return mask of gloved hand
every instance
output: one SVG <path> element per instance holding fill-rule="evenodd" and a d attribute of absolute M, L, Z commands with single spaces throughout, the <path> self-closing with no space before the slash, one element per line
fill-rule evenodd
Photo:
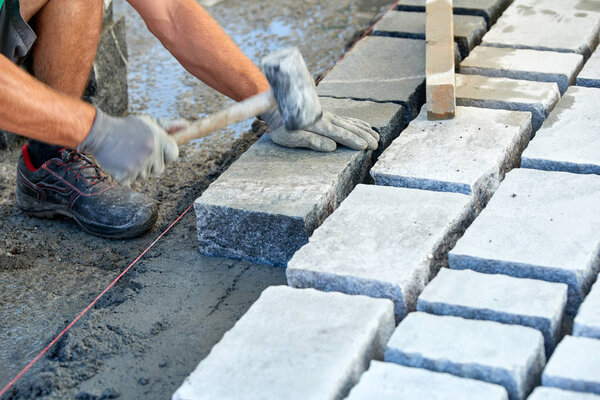
<path fill-rule="evenodd" d="M 271 139 L 277 144 L 288 147 L 301 147 L 323 152 L 330 152 L 335 150 L 338 143 L 355 150 L 363 150 L 367 149 L 374 150 L 378 148 L 379 134 L 373 130 L 369 124 L 356 118 L 342 117 L 324 110 L 323 115 L 317 122 L 303 130 L 290 131 L 286 130 L 279 111 L 275 109 L 260 116 L 269 126 Z"/>
<path fill-rule="evenodd" d="M 130 116 L 123 118 L 110 117 L 97 108 L 97 113 L 91 131 L 83 142 L 77 147 L 78 151 L 93 155 L 101 167 L 115 179 L 125 184 L 129 184 L 138 178 L 144 179 L 150 175 L 159 176 L 164 170 L 165 164 L 175 161 L 178 157 L 179 151 L 176 142 L 155 122 L 149 116 Z"/>

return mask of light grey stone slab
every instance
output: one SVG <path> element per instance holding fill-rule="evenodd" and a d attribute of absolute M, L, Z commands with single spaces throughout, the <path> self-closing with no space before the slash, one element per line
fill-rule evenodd
<path fill-rule="evenodd" d="M 567 391 L 555 388 L 543 387 L 537 387 L 534 391 L 528 398 L 528 400 L 600 400 L 600 396 L 597 396 L 593 394 L 583 393 L 579 392 Z"/>
<path fill-rule="evenodd" d="M 590 292 L 587 296 L 579 310 L 574 322 L 573 333 L 574 336 L 583 336 L 598 339 L 600 339 L 600 279 L 593 286 Z"/>
<path fill-rule="evenodd" d="M 370 172 L 377 184 L 428 190 L 472 194 L 476 208 L 482 207 L 493 193 L 507 170 L 519 165 L 520 155 L 531 135 L 531 114 L 524 112 L 463 107 L 457 107 L 456 117 L 452 120 L 436 121 L 427 121 L 426 106 L 423 111 L 390 146 L 381 156 Z"/>
<path fill-rule="evenodd" d="M 596 47 L 598 43 L 598 35 L 600 31 L 600 2 L 594 1 L 535 0 L 515 0 L 506 10 L 487 34 L 483 37 L 483 44 L 489 46 L 523 48 L 561 52 L 571 52 L 581 54 L 587 58 Z"/>
<path fill-rule="evenodd" d="M 471 15 L 480 16 L 484 18 L 489 26 L 495 22 L 512 0 L 454 0 L 453 5 L 453 10 L 454 14 L 465 15 Z M 406 11 L 414 11 L 425 12 L 425 0 L 400 0 L 400 1 L 396 9 Z"/>
<path fill-rule="evenodd" d="M 600 88 L 600 51 L 596 50 L 587 61 L 581 71 L 577 77 L 577 86 Z"/>
<path fill-rule="evenodd" d="M 424 100 L 425 60 L 425 42 L 421 40 L 369 36 L 358 42 L 354 48 L 339 62 L 332 69 L 319 84 L 317 88 L 319 95 L 328 97 L 347 98 L 358 100 L 370 100 L 378 102 L 390 102 L 403 105 L 406 109 L 408 121 L 415 116 Z"/>
<path fill-rule="evenodd" d="M 310 289 L 294 289 L 283 286 L 267 288 L 248 311 L 221 340 L 183 383 L 173 396 L 173 400 L 228 399 L 342 399 L 357 381 L 372 359 L 381 359 L 386 343 L 394 328 L 392 303 L 387 300 L 333 293 L 325 293 Z"/>
<path fill-rule="evenodd" d="M 408 315 L 395 331 L 388 343 L 384 360 L 411 367 L 423 368 L 439 372 L 443 372 L 466 378 L 471 378 L 501 385 L 506 389 L 511 400 L 523 400 L 538 383 L 545 361 L 542 334 L 538 331 L 531 328 L 488 321 L 471 320 L 450 316 L 439 316 L 418 312 Z"/>
<path fill-rule="evenodd" d="M 600 340 L 582 337 L 566 336 L 559 344 L 549 361 L 542 375 L 542 385 L 567 390 L 600 394 Z"/>
<path fill-rule="evenodd" d="M 558 103 L 551 114 L 522 155 L 522 167 L 545 170 L 589 174 L 600 174 L 600 116 L 597 112 L 600 108 L 600 89 L 577 87 L 570 87 Z"/>
<path fill-rule="evenodd" d="M 593 175 L 581 175 L 559 172 L 550 172 L 527 169 L 515 169 L 509 173 L 486 207 L 477 218 L 449 254 L 450 267 L 454 269 L 471 269 L 481 272 L 508 275 L 569 284 L 567 307 L 567 313 L 574 314 L 594 280 L 600 264 L 600 177 Z"/>
<path fill-rule="evenodd" d="M 369 370 L 362 374 L 359 382 L 351 391 L 347 400 L 430 400 L 509 400 L 506 391 L 502 386 L 474 380 L 456 377 L 450 374 L 438 373 L 422 369 L 405 367 L 396 364 L 373 361 L 370 366 Z"/>
<path fill-rule="evenodd" d="M 526 80 L 557 83 L 561 94 L 565 92 L 569 86 L 575 83 L 576 77 L 583 64 L 583 56 L 578 54 L 552 52 L 524 49 L 502 48 L 483 46 L 479 46 L 472 50 L 468 57 L 462 61 L 459 67 L 459 72 L 463 74 L 470 74 Z"/>
<path fill-rule="evenodd" d="M 417 310 L 439 315 L 451 315 L 471 319 L 486 320 L 532 327 L 542 332 L 545 343 L 546 354 L 550 354 L 558 341 L 567 298 L 567 285 L 559 283 L 551 283 L 538 280 L 515 278 L 503 275 L 484 274 L 468 270 L 463 271 L 442 269 L 438 274 L 426 287 L 418 299 Z"/>
<path fill-rule="evenodd" d="M 369 185 L 358 185 L 336 211 L 314 232 L 307 245 L 300 249 L 290 261 L 286 272 L 289 286 L 298 287 L 310 287 L 327 291 L 338 291 L 350 294 L 358 294 L 391 299 L 395 305 L 396 320 L 400 320 L 410 311 L 415 309 L 417 297 L 433 273 L 445 264 L 447 251 L 452 247 L 472 218 L 469 197 L 461 194 L 445 193 Z"/>
<path fill-rule="evenodd" d="M 560 94 L 557 84 L 553 82 L 537 82 L 473 75 L 456 74 L 456 103 L 460 106 L 466 106 L 531 112 L 532 116 L 532 126 L 534 131 L 538 130 L 551 111 L 559 100 Z"/>
<path fill-rule="evenodd" d="M 398 11 L 390 11 L 384 15 L 380 21 L 373 27 L 372 34 L 376 36 L 385 36 L 416 39 L 425 39 L 426 17 L 425 12 L 421 13 Z M 481 42 L 481 39 L 487 30 L 487 26 L 484 17 L 465 15 L 454 15 L 454 32 L 455 42 L 458 44 L 460 52 L 462 58 L 466 57 L 470 51 Z"/>

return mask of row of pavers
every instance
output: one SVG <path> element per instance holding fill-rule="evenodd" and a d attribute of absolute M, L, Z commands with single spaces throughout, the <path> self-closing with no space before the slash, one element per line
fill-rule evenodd
<path fill-rule="evenodd" d="M 348 398 L 441 398 L 524 398 L 542 377 L 542 384 L 598 393 L 600 351 L 596 340 L 568 337 L 561 342 L 542 375 L 545 362 L 559 340 L 564 311 L 574 314 L 598 272 L 599 217 L 600 191 L 597 178 L 554 172 L 514 170 L 495 192 L 507 171 L 519 165 L 519 157 L 532 135 L 531 118 L 543 121 L 559 99 L 550 93 L 564 92 L 575 80 L 585 57 L 576 55 L 578 62 L 558 63 L 573 55 L 534 51 L 540 65 L 523 59 L 529 50 L 512 50 L 511 56 L 487 54 L 474 63 L 479 47 L 462 63 L 476 73 L 528 80 L 551 81 L 547 90 L 522 91 L 521 102 L 499 94 L 510 82 L 501 82 L 479 92 L 493 98 L 475 106 L 531 112 L 460 108 L 457 120 L 432 123 L 418 116 L 381 156 L 370 174 L 376 183 L 404 188 L 359 185 L 288 264 L 289 285 L 325 290 L 270 288 L 213 350 L 173 397 L 180 398 L 343 398 L 374 358 L 406 365 L 373 362 Z M 386 75 L 376 48 L 414 50 L 416 41 L 394 34 L 364 39 L 325 79 L 319 90 L 338 88 L 348 93 L 330 94 L 330 106 L 339 105 L 338 112 L 370 119 L 385 107 L 395 107 L 396 129 L 382 119 L 379 128 L 391 134 L 382 140 L 391 142 L 399 126 L 414 115 L 421 84 L 401 68 Z M 322 205 L 325 192 L 329 208 L 306 229 L 307 214 L 294 216 L 305 231 L 299 245 L 362 179 L 348 173 L 348 162 L 325 178 L 347 192 L 330 196 L 331 183 L 312 182 L 315 160 L 300 163 L 310 152 L 297 156 L 301 167 L 273 185 L 260 186 L 258 192 L 277 192 L 263 211 L 246 210 L 239 228 L 253 219 L 273 218 L 275 242 L 261 245 L 277 247 L 294 228 L 290 223 L 282 233 L 277 224 L 285 220 L 289 204 L 273 211 L 291 185 L 296 190 L 292 198 L 314 214 Z M 576 317 L 574 335 L 587 335 L 598 330 L 598 284 Z M 529 398 L 593 399 L 598 397 L 539 387 Z M 401 92 L 405 101 L 390 99 L 399 82 L 410 82 L 415 90 Z M 558 104 L 556 121 L 566 121 L 570 110 L 564 96 Z M 451 253 L 447 253 L 496 191 L 493 199 Z M 287 160 L 278 164 L 270 160 L 258 169 L 278 172 Z M 220 204 L 223 218 L 239 219 L 228 204 Z M 474 77 L 467 89 L 489 84 L 485 77 Z M 359 170 L 366 171 L 377 155 L 362 153 L 366 160 Z M 573 150 L 562 164 L 582 164 Z M 287 157 L 296 152 L 273 148 L 272 156 Z M 232 184 L 247 182 L 240 167 Z M 590 123 L 588 146 L 598 145 Z M 516 87 L 527 84 L 534 90 L 540 85 L 513 79 Z M 254 260 L 284 265 L 285 256 L 274 262 L 266 258 Z M 571 120 L 591 115 L 577 109 Z M 200 225 L 205 207 L 196 203 Z M 428 286 L 424 287 L 440 268 L 448 266 Z M 498 258 L 497 250 L 508 250 L 506 259 Z M 488 267 L 487 274 L 466 270 Z M 455 8 L 474 2 L 456 0 Z M 535 143 L 553 123 L 539 131 Z M 494 261 L 483 266 L 474 259 Z M 403 320 L 392 336 L 395 321 Z M 367 295 L 378 299 L 330 292 Z M 518 235 L 534 240 L 518 242 Z M 533 104 L 543 105 L 537 115 Z M 260 158 L 241 166 L 247 169 Z M 511 8 L 524 6 L 517 0 Z"/>

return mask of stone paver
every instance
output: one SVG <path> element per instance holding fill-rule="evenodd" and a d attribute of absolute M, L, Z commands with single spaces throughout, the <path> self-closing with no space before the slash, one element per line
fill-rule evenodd
<path fill-rule="evenodd" d="M 559 344 L 549 361 L 542 375 L 542 385 L 567 390 L 600 394 L 600 340 L 581 337 L 566 336 Z"/>
<path fill-rule="evenodd" d="M 598 44 L 598 35 L 600 31 L 600 1 L 528 0 L 515 0 L 506 10 L 487 34 L 483 37 L 483 44 L 490 46 L 522 48 L 578 53 L 588 57 Z"/>
<path fill-rule="evenodd" d="M 174 395 L 173 400 L 195 399 L 339 399 L 344 397 L 367 368 L 371 359 L 381 359 L 387 341 L 394 328 L 392 303 L 387 300 L 320 292 L 310 289 L 299 290 L 281 286 L 267 288 L 248 311 L 222 339 L 213 348 L 210 353 L 186 379 Z"/>
<path fill-rule="evenodd" d="M 332 69 L 319 84 L 317 88 L 320 96 L 398 103 L 406 107 L 407 116 L 410 120 L 415 116 L 424 100 L 425 58 L 425 41 L 421 40 L 368 36 L 362 40 L 339 62 Z M 404 57 L 389 57 L 390 54 L 398 54 L 411 55 Z"/>
<path fill-rule="evenodd" d="M 464 378 L 460 378 L 449 374 L 439 373 L 417 368 L 410 368 L 390 363 L 373 361 L 368 371 L 363 373 L 358 384 L 351 391 L 347 400 L 430 400 L 508 400 L 506 390 L 501 386 Z"/>
<path fill-rule="evenodd" d="M 600 51 L 596 50 L 587 61 L 578 76 L 576 81 L 578 86 L 600 88 Z"/>
<path fill-rule="evenodd" d="M 462 106 L 502 109 L 518 111 L 526 111 L 532 113 L 532 126 L 534 131 L 538 130 L 551 111 L 559 100 L 560 94 L 556 83 L 544 82 L 534 82 L 523 80 L 517 80 L 505 78 L 499 78 L 476 75 L 470 75 L 456 74 L 456 99 L 457 105 Z"/>
<path fill-rule="evenodd" d="M 266 134 L 248 150 L 197 199 L 195 205 L 197 220 L 200 252 L 207 255 L 246 259 L 274 265 L 285 265 L 297 249 L 304 245 L 316 227 L 336 208 L 356 184 L 363 181 L 371 164 L 371 152 L 356 152 L 343 147 L 332 153 L 320 153 L 306 150 L 285 148 L 274 144 Z M 324 105 L 342 114 L 358 116 L 370 123 L 381 133 L 381 148 L 388 144 L 404 127 L 404 109 L 396 104 L 383 104 L 333 99 L 322 99 Z"/>
<path fill-rule="evenodd" d="M 577 75 L 583 64 L 583 56 L 578 54 L 553 52 L 523 49 L 502 48 L 479 46 L 472 50 L 468 57 L 460 63 L 459 72 L 463 74 L 479 75 L 545 82 L 556 82 L 562 95 L 569 86 L 574 84 Z"/>
<path fill-rule="evenodd" d="M 573 333 L 574 336 L 583 336 L 598 339 L 600 339 L 600 279 L 593 286 L 590 292 L 587 296 L 579 310 L 574 322 Z"/>
<path fill-rule="evenodd" d="M 462 271 L 443 269 L 427 286 L 419 297 L 416 310 L 441 315 L 450 315 L 479 320 L 490 320 L 498 322 L 532 327 L 542 332 L 545 342 L 546 354 L 550 354 L 559 338 L 567 297 L 567 285 L 559 283 L 551 283 L 538 280 L 516 278 L 500 275 L 484 274 L 468 270 Z"/>
<path fill-rule="evenodd" d="M 385 354 L 385 360 L 407 366 L 423 368 L 439 372 L 444 372 L 463 377 L 481 380 L 502 385 L 506 389 L 511 400 L 524 399 L 537 384 L 545 362 L 543 338 L 540 332 L 531 328 L 488 321 L 471 320 L 449 316 L 439 316 L 418 312 L 408 315 L 395 331 L 388 344 Z"/>
<path fill-rule="evenodd" d="M 415 309 L 417 297 L 433 273 L 445 262 L 448 249 L 454 245 L 459 234 L 463 232 L 471 218 L 470 197 L 460 194 L 435 192 L 369 185 L 358 185 L 336 211 L 313 234 L 308 244 L 299 250 L 288 264 L 287 272 L 288 284 L 294 287 L 309 287 L 329 291 L 339 291 L 350 294 L 359 294 L 394 300 L 396 320 L 403 318 L 407 312 Z"/>
<path fill-rule="evenodd" d="M 600 89 L 576 87 L 570 87 L 558 103 L 552 113 L 524 152 L 522 158 L 522 167 L 546 170 L 588 174 L 600 174 L 600 116 L 597 112 L 600 108 Z"/>
<path fill-rule="evenodd" d="M 600 400 L 600 396 L 597 396 L 593 394 L 577 392 L 561 390 L 561 389 L 545 387 L 537 387 L 534 391 L 528 398 L 527 400 Z"/>
<path fill-rule="evenodd" d="M 593 175 L 581 175 L 559 172 L 550 172 L 527 169 L 515 169 L 506 175 L 505 179 L 487 206 L 468 229 L 449 254 L 450 267 L 454 269 L 471 269 L 481 272 L 544 280 L 569 284 L 567 313 L 574 314 L 594 280 L 600 265 L 600 177 Z"/>
<path fill-rule="evenodd" d="M 519 164 L 520 155 L 531 134 L 531 114 L 523 112 L 463 107 L 458 107 L 455 119 L 442 121 L 427 121 L 425 106 L 422 112 L 382 154 L 370 173 L 377 184 L 384 185 L 469 194 L 473 194 L 476 207 L 482 207 L 493 193 L 506 171 Z"/>
<path fill-rule="evenodd" d="M 472 15 L 484 17 L 489 26 L 494 23 L 512 0 L 454 0 L 453 5 L 454 14 L 463 15 Z M 400 0 L 400 1 L 396 9 L 404 11 L 414 11 L 425 12 L 425 0 Z"/>
<path fill-rule="evenodd" d="M 380 21 L 373 28 L 372 34 L 376 36 L 385 36 L 416 39 L 425 39 L 426 17 L 426 13 L 421 13 L 397 11 L 390 11 L 384 15 Z M 484 18 L 478 16 L 464 15 L 454 15 L 454 32 L 455 40 L 459 47 L 460 53 L 462 58 L 466 57 L 475 46 L 481 42 L 481 39 L 487 30 L 487 26 Z"/>

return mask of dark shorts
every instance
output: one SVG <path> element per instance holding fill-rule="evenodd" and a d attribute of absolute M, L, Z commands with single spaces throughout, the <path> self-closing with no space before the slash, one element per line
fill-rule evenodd
<path fill-rule="evenodd" d="M 5 0 L 0 10 L 0 53 L 8 58 L 12 61 L 18 64 L 22 63 L 37 37 L 32 28 L 21 18 L 19 0 Z"/>

